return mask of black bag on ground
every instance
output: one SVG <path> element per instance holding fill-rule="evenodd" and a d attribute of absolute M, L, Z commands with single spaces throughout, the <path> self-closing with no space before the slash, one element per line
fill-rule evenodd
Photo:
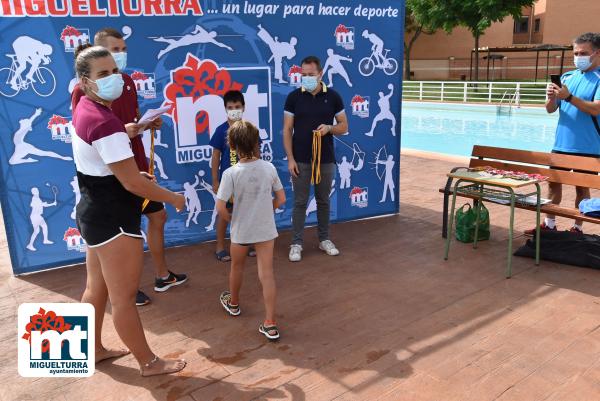
<path fill-rule="evenodd" d="M 576 233 L 572 233 L 567 231 L 541 231 L 540 258 L 544 260 L 570 265 L 600 269 L 600 236 Z M 534 258 L 535 258 L 535 241 L 533 238 L 527 240 L 526 244 L 519 248 L 513 255 Z"/>

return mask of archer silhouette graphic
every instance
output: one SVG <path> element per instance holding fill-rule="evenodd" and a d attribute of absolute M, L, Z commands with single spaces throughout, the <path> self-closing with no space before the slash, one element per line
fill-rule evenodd
<path fill-rule="evenodd" d="M 375 157 L 375 161 L 370 163 L 374 165 L 374 168 L 378 177 L 380 181 L 383 180 L 384 182 L 382 197 L 379 203 L 385 202 L 387 198 L 388 191 L 392 202 L 395 201 L 395 197 L 394 193 L 395 185 L 393 177 L 393 171 L 395 164 L 393 155 L 387 155 L 387 151 L 385 145 L 376 153 L 374 153 Z M 384 165 L 384 169 L 380 175 L 378 166 Z M 380 158 L 382 150 L 386 155 L 384 158 Z"/>
<path fill-rule="evenodd" d="M 351 184 L 351 179 L 352 171 L 359 171 L 363 168 L 365 155 L 365 151 L 364 153 L 356 142 L 351 146 L 344 141 L 336 137 L 333 138 L 344 146 L 352 150 L 353 154 L 352 158 L 349 162 L 346 156 L 342 156 L 342 162 L 337 164 L 338 168 L 338 172 L 340 176 L 340 189 L 350 188 Z"/>
<path fill-rule="evenodd" d="M 350 188 L 351 182 L 351 173 L 354 168 L 353 163 L 348 162 L 346 156 L 343 156 L 341 163 L 337 164 L 338 166 L 338 170 L 340 177 L 340 189 Z"/>

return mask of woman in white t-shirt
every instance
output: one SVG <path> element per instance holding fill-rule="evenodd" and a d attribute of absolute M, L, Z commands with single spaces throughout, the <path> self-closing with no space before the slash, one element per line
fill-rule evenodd
<path fill-rule="evenodd" d="M 259 332 L 271 340 L 279 339 L 279 333 L 275 320 L 275 309 L 276 289 L 273 271 L 273 256 L 274 240 L 278 235 L 274 218 L 274 210 L 285 203 L 285 193 L 275 167 L 270 163 L 256 157 L 256 150 L 259 145 L 259 130 L 249 121 L 237 121 L 228 129 L 228 140 L 231 149 L 236 151 L 240 161 L 223 173 L 217 195 L 217 209 L 220 216 L 227 221 L 231 221 L 231 270 L 229 278 L 230 290 L 222 293 L 220 297 L 221 304 L 230 315 L 235 316 L 240 315 L 239 294 L 242 283 L 244 265 L 249 246 L 254 246 L 257 254 L 258 272 L 262 287 L 266 313 L 265 321 L 259 325 Z M 230 214 L 226 203 L 233 197 L 233 210 Z"/>
<path fill-rule="evenodd" d="M 73 112 L 73 123 L 76 133 L 72 139 L 73 153 L 81 197 L 76 207 L 76 217 L 78 228 L 87 245 L 86 263 L 87 273 L 87 284 L 82 300 L 95 306 L 95 348 L 96 362 L 123 355 L 129 352 L 103 348 L 101 335 L 107 297 L 111 301 L 114 325 L 119 336 L 138 361 L 142 377 L 177 372 L 185 367 L 185 361 L 177 359 L 161 359 L 152 352 L 146 340 L 140 318 L 135 303 L 143 262 L 142 237 L 140 227 L 143 198 L 172 204 L 178 211 L 183 210 L 185 201 L 183 196 L 164 189 L 154 183 L 151 176 L 142 177 L 136 164 L 126 129 L 110 109 L 112 101 L 120 97 L 124 83 L 115 62 L 109 51 L 102 47 L 80 47 L 77 52 L 75 66 L 79 79 L 79 85 L 85 93 Z"/>

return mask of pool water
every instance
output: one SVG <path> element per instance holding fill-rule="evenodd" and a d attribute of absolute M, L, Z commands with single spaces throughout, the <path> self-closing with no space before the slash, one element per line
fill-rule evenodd
<path fill-rule="evenodd" d="M 473 145 L 481 145 L 547 152 L 552 150 L 559 113 L 548 114 L 543 107 L 513 108 L 512 115 L 497 115 L 496 106 L 435 103 L 402 102 L 402 130 L 401 147 L 453 155 L 470 156 Z"/>

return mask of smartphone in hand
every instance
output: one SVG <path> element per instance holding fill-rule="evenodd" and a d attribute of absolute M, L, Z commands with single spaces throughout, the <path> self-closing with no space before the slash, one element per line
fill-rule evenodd
<path fill-rule="evenodd" d="M 562 87 L 562 83 L 559 74 L 551 74 L 550 76 L 551 82 L 559 87 Z"/>

